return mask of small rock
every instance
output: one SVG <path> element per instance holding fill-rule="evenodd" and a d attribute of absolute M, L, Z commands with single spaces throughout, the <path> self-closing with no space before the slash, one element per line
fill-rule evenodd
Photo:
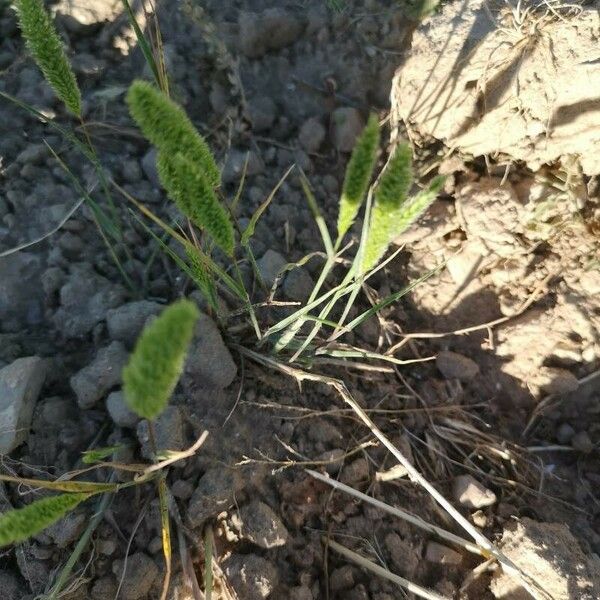
<path fill-rule="evenodd" d="M 276 251 L 269 249 L 257 262 L 260 275 L 265 284 L 269 287 L 273 286 L 277 277 L 281 272 L 287 263 L 284 257 Z"/>
<path fill-rule="evenodd" d="M 204 389 L 217 388 L 223 389 L 230 385 L 236 377 L 237 368 L 217 326 L 207 314 L 201 314 L 196 325 L 194 337 L 192 341 L 186 362 L 185 373 L 193 382 L 196 387 Z"/>
<path fill-rule="evenodd" d="M 30 144 L 21 152 L 16 156 L 16 162 L 23 164 L 34 164 L 38 165 L 43 163 L 43 162 L 48 156 L 49 151 L 48 148 L 45 144 L 40 143 L 38 144 Z"/>
<path fill-rule="evenodd" d="M 310 295 L 315 285 L 315 283 L 312 278 L 304 268 L 295 268 L 286 275 L 283 286 L 284 295 L 291 300 L 302 302 L 306 301 Z"/>
<path fill-rule="evenodd" d="M 117 391 L 110 393 L 106 400 L 106 407 L 112 419 L 117 426 L 127 428 L 135 428 L 140 420 L 139 416 L 128 408 L 122 391 Z"/>
<path fill-rule="evenodd" d="M 331 114 L 331 131 L 332 143 L 338 151 L 348 153 L 353 150 L 357 138 L 364 128 L 364 122 L 358 110 L 351 107 L 339 107 Z"/>
<path fill-rule="evenodd" d="M 117 579 L 120 580 L 124 568 L 126 569 L 125 580 L 125 584 L 121 590 L 121 597 L 125 600 L 138 600 L 145 597 L 153 587 L 155 581 L 159 574 L 158 568 L 153 560 L 144 553 L 138 552 L 128 557 L 127 561 L 120 559 L 113 562 L 112 566 L 112 570 Z"/>
<path fill-rule="evenodd" d="M 260 96 L 249 100 L 246 110 L 247 116 L 252 125 L 253 132 L 261 132 L 269 130 L 273 124 L 277 115 L 277 107 L 274 101 L 269 96 Z"/>
<path fill-rule="evenodd" d="M 157 164 L 157 152 L 156 148 L 152 148 L 143 156 L 141 163 L 142 169 L 148 181 L 156 187 L 160 187 L 161 185 L 160 180 L 158 175 Z"/>
<path fill-rule="evenodd" d="M 351 486 L 360 482 L 368 481 L 370 476 L 369 471 L 369 465 L 366 459 L 361 457 L 356 459 L 351 463 L 343 468 L 341 477 L 341 481 L 347 485 Z"/>
<path fill-rule="evenodd" d="M 117 549 L 117 543 L 115 539 L 111 538 L 107 539 L 99 539 L 96 544 L 96 548 L 99 554 L 106 556 L 112 556 Z"/>
<path fill-rule="evenodd" d="M 582 431 L 575 434 L 571 440 L 571 444 L 574 449 L 585 454 L 588 454 L 592 452 L 594 448 L 594 445 L 588 433 L 584 431 Z"/>
<path fill-rule="evenodd" d="M 477 509 L 492 505 L 496 502 L 496 495 L 490 490 L 486 488 L 470 475 L 462 475 L 455 478 L 453 484 L 453 495 L 456 501 L 465 507 Z"/>
<path fill-rule="evenodd" d="M 139 161 L 135 159 L 126 159 L 121 166 L 121 171 L 122 175 L 126 182 L 131 183 L 135 183 L 139 182 L 142 178 L 142 172 Z"/>
<path fill-rule="evenodd" d="M 461 563 L 462 559 L 462 555 L 456 551 L 439 543 L 430 541 L 428 543 L 426 548 L 425 559 L 430 562 L 441 564 L 457 565 Z"/>
<path fill-rule="evenodd" d="M 121 341 L 129 347 L 133 346 L 148 319 L 160 313 L 163 306 L 155 302 L 143 300 L 124 304 L 118 308 L 109 310 L 106 315 L 106 320 L 109 333 L 111 339 Z"/>
<path fill-rule="evenodd" d="M 123 304 L 125 294 L 124 290 L 120 285 L 116 285 L 96 273 L 88 263 L 72 265 L 70 273 L 66 282 L 60 290 L 60 306 L 53 316 L 55 326 L 62 334 L 68 338 L 82 337 L 90 333 L 96 325 L 105 319 L 107 311 Z"/>
<path fill-rule="evenodd" d="M 284 545 L 288 538 L 288 532 L 278 515 L 267 505 L 263 502 L 257 500 L 245 505 L 240 509 L 241 529 L 241 537 L 253 543 L 262 548 L 268 549 Z"/>
<path fill-rule="evenodd" d="M 88 77 L 96 77 L 102 74 L 106 67 L 107 66 L 106 61 L 91 54 L 87 53 L 75 53 L 71 59 L 72 68 L 76 74 Z"/>
<path fill-rule="evenodd" d="M 351 589 L 355 583 L 353 568 L 349 565 L 345 565 L 335 569 L 331 572 L 329 582 L 331 591 L 338 591 Z"/>
<path fill-rule="evenodd" d="M 22 592 L 25 584 L 19 580 L 17 576 L 10 571 L 2 569 L 0 572 L 0 597 L 4 600 L 22 600 L 23 597 Z"/>
<path fill-rule="evenodd" d="M 298 586 L 290 589 L 289 592 L 289 600 L 314 600 L 314 597 L 309 587 L 303 586 Z"/>
<path fill-rule="evenodd" d="M 171 492 L 175 498 L 183 500 L 188 500 L 192 495 L 194 491 L 194 486 L 190 482 L 185 480 L 179 479 L 174 482 L 171 487 Z"/>
<path fill-rule="evenodd" d="M 239 16 L 239 30 L 240 48 L 247 57 L 256 58 L 262 56 L 268 51 L 283 48 L 295 42 L 302 32 L 302 24 L 292 13 L 282 8 L 277 7 L 266 10 L 261 13 L 241 12 Z"/>
<path fill-rule="evenodd" d="M 114 598 L 117 591 L 117 584 L 114 577 L 108 575 L 101 577 L 95 581 L 91 589 L 91 596 L 92 600 L 106 600 L 109 598 Z"/>
<path fill-rule="evenodd" d="M 79 406 L 83 409 L 92 408 L 112 388 L 120 383 L 122 370 L 128 359 L 128 355 L 123 345 L 119 342 L 112 342 L 109 346 L 100 349 L 92 363 L 82 369 L 70 379 L 70 384 L 76 395 Z"/>
<path fill-rule="evenodd" d="M 76 21 L 82 29 L 86 27 L 95 27 L 105 22 L 114 21 L 118 16 L 122 9 L 122 5 L 120 1 L 116 0 L 94 0 L 83 2 L 73 2 L 73 0 L 59 0 L 59 2 L 53 5 L 53 12 L 56 14 L 67 15 Z"/>
<path fill-rule="evenodd" d="M 455 352 L 447 351 L 441 351 L 436 358 L 436 365 L 444 377 L 448 379 L 457 379 L 461 381 L 469 381 L 475 377 L 479 372 L 479 366 L 471 359 Z"/>
<path fill-rule="evenodd" d="M 536 380 L 541 390 L 544 394 L 561 395 L 567 394 L 577 390 L 579 383 L 576 377 L 572 372 L 565 369 L 554 367 L 541 367 L 537 375 Z"/>
<path fill-rule="evenodd" d="M 75 541 L 78 540 L 86 526 L 88 518 L 84 513 L 78 512 L 79 513 L 70 512 L 63 518 L 46 529 L 45 533 L 50 536 L 58 548 L 65 548 Z"/>
<path fill-rule="evenodd" d="M 247 177 L 261 174 L 264 170 L 264 164 L 258 154 L 252 150 L 248 151 L 243 151 L 236 149 L 232 149 L 229 153 L 222 171 L 222 179 L 223 183 L 230 183 L 237 182 L 241 177 L 244 171 L 244 167 L 246 164 L 246 175 Z"/>
<path fill-rule="evenodd" d="M 254 554 L 244 555 L 233 554 L 225 564 L 225 572 L 229 581 L 240 599 L 249 600 L 262 600 L 268 598 L 277 585 L 278 581 L 278 577 L 277 570 L 273 564 L 265 559 Z"/>
<path fill-rule="evenodd" d="M 155 430 L 155 440 L 157 451 L 171 450 L 180 451 L 184 449 L 186 442 L 183 413 L 182 408 L 178 406 L 168 405 L 154 422 Z M 152 450 L 149 443 L 149 428 L 147 420 L 141 420 L 137 427 L 137 436 L 139 441 L 142 445 L 142 455 L 148 458 L 152 458 Z"/>
<path fill-rule="evenodd" d="M 409 540 L 402 538 L 397 532 L 391 532 L 386 535 L 384 542 L 387 549 L 390 555 L 391 562 L 401 575 L 408 578 L 413 578 L 419 566 L 421 559 L 414 546 Z"/>
<path fill-rule="evenodd" d="M 9 453 L 28 438 L 34 408 L 47 374 L 47 363 L 39 357 L 28 357 L 18 359 L 0 370 L 0 455 Z"/>
<path fill-rule="evenodd" d="M 0 331 L 19 331 L 24 325 L 37 325 L 43 321 L 44 292 L 41 282 L 42 265 L 39 256 L 26 252 L 19 252 L 8 257 L 0 258 Z"/>
<path fill-rule="evenodd" d="M 310 153 L 314 153 L 318 151 L 324 140 L 326 135 L 326 129 L 318 118 L 310 118 L 301 125 L 298 137 L 300 143 L 306 152 Z"/>
<path fill-rule="evenodd" d="M 566 444 L 570 443 L 576 432 L 572 426 L 567 423 L 562 423 L 558 428 L 556 434 L 557 441 L 562 444 Z"/>
<path fill-rule="evenodd" d="M 188 504 L 188 518 L 192 527 L 200 527 L 208 519 L 231 506 L 234 501 L 234 496 L 236 489 L 236 480 L 234 475 L 229 469 L 217 468 L 209 470 L 201 477 L 191 498 Z"/>

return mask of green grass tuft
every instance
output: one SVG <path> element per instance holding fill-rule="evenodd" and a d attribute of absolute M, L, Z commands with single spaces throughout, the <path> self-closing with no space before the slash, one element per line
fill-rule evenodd
<path fill-rule="evenodd" d="M 193 302 L 186 300 L 179 300 L 166 308 L 155 320 L 145 327 L 123 372 L 123 388 L 126 402 L 130 409 L 140 416 L 150 420 L 155 419 L 165 408 L 182 372 L 187 351 L 193 336 L 194 327 L 199 315 L 199 311 Z"/>
<path fill-rule="evenodd" d="M 338 240 L 341 240 L 353 223 L 363 201 L 373 174 L 379 145 L 380 133 L 378 120 L 376 115 L 372 114 L 366 126 L 358 139 L 347 167 L 340 202 L 337 228 L 338 232 Z"/>
<path fill-rule="evenodd" d="M 150 83 L 137 79 L 130 87 L 127 96 L 127 102 L 131 114 L 146 138 L 164 154 L 173 156 L 177 153 L 181 153 L 198 167 L 203 174 L 206 181 L 214 188 L 220 186 L 220 173 L 210 149 L 204 138 L 197 131 L 183 109 Z"/>
<path fill-rule="evenodd" d="M 46 79 L 57 95 L 74 115 L 81 117 L 81 94 L 75 77 L 64 51 L 62 42 L 41 0 L 15 0 L 15 6 L 21 30 L 30 51 Z"/>
<path fill-rule="evenodd" d="M 229 256 L 233 255 L 235 242 L 233 225 L 226 210 L 219 201 L 214 190 L 206 179 L 202 171 L 197 164 L 181 153 L 170 154 L 162 150 L 158 156 L 157 164 L 160 180 L 171 198 L 177 205 L 181 211 L 185 215 L 198 227 L 207 231 L 211 236 L 216 244 Z"/>
<path fill-rule="evenodd" d="M 86 493 L 68 493 L 40 499 L 20 509 L 8 511 L 0 516 L 0 547 L 13 543 L 21 542 L 40 532 L 60 519 L 91 495 Z"/>

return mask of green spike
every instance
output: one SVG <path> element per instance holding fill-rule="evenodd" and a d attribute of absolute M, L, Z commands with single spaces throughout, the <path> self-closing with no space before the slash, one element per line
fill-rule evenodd
<path fill-rule="evenodd" d="M 200 313 L 192 301 L 180 300 L 165 308 L 156 319 L 146 326 L 139 338 L 128 363 L 123 370 L 123 389 L 128 407 L 141 417 L 152 420 L 156 418 L 165 408 L 182 372 L 186 355 L 193 336 L 194 326 Z"/>
<path fill-rule="evenodd" d="M 75 116 L 81 117 L 81 94 L 74 74 L 64 51 L 62 42 L 41 0 L 15 0 L 15 6 L 19 23 L 23 36 L 32 55 L 47 81 L 60 99 Z"/>
<path fill-rule="evenodd" d="M 200 135 L 182 108 L 153 85 L 141 80 L 135 80 L 130 87 L 127 96 L 127 103 L 132 116 L 147 139 L 165 154 L 170 155 L 181 153 L 198 167 L 204 175 L 207 182 L 213 187 L 218 187 L 220 183 L 220 173 L 210 149 L 204 138 Z"/>
<path fill-rule="evenodd" d="M 338 240 L 341 240 L 353 223 L 363 201 L 373 174 L 379 145 L 380 133 L 378 120 L 376 115 L 372 114 L 366 126 L 358 139 L 347 167 L 340 202 L 337 228 L 338 232 Z"/>

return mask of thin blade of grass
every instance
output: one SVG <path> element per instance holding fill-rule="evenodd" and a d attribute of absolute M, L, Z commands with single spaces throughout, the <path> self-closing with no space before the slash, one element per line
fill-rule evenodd
<path fill-rule="evenodd" d="M 157 64 L 156 63 L 154 55 L 138 23 L 134 12 L 128 0 L 122 0 L 126 12 L 131 26 L 133 29 L 139 46 L 149 67 L 151 70 L 158 86 L 162 89 L 162 85 Z"/>
<path fill-rule="evenodd" d="M 213 534 L 212 529 L 209 525 L 206 530 L 204 538 L 205 563 L 204 566 L 204 580 L 205 596 L 206 600 L 212 600 L 213 582 Z"/>
<path fill-rule="evenodd" d="M 162 546 L 166 570 L 161 598 L 161 600 L 166 600 L 170 584 L 172 565 L 172 551 L 171 536 L 169 516 L 169 505 L 168 490 L 164 473 L 157 479 L 157 484 L 159 496 L 159 508 L 161 520 L 161 530 Z"/>
<path fill-rule="evenodd" d="M 30 486 L 37 489 L 45 489 L 70 493 L 95 494 L 103 492 L 111 492 L 118 490 L 118 485 L 113 483 L 82 482 L 76 481 L 64 481 L 56 480 L 52 481 L 28 478 L 15 477 L 7 475 L 0 474 L 0 481 L 4 481 L 24 485 Z"/>
<path fill-rule="evenodd" d="M 303 171 L 300 168 L 300 182 L 311 211 L 320 232 L 328 257 L 331 257 L 335 255 L 334 247 L 331 238 L 330 234 L 325 221 L 318 207 L 318 204 L 311 189 L 307 178 Z"/>
<path fill-rule="evenodd" d="M 360 349 L 358 348 L 332 348 L 324 347 L 316 350 L 316 355 L 325 355 L 338 358 L 359 358 L 377 360 L 388 362 L 399 365 L 404 365 L 431 361 L 435 360 L 435 356 L 423 358 L 402 360 L 392 356 Z M 335 327 L 335 323 L 332 325 Z"/>

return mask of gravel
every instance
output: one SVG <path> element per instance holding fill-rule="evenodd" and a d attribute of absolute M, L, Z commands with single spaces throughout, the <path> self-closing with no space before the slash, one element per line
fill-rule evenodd
<path fill-rule="evenodd" d="M 257 500 L 241 507 L 239 513 L 242 538 L 247 540 L 262 548 L 267 549 L 285 545 L 288 538 L 288 532 L 280 518 L 268 505 L 261 501 Z"/>
<path fill-rule="evenodd" d="M 479 366 L 471 359 L 458 353 L 449 351 L 441 351 L 436 358 L 436 365 L 439 370 L 446 379 L 457 379 L 466 382 L 474 378 L 479 372 Z"/>
<path fill-rule="evenodd" d="M 455 478 L 453 484 L 453 498 L 462 505 L 468 508 L 477 509 L 492 505 L 496 502 L 496 495 L 490 490 L 485 487 L 470 475 L 462 475 Z"/>
<path fill-rule="evenodd" d="M 239 598 L 246 600 L 263 600 L 268 597 L 278 584 L 278 575 L 276 567 L 270 562 L 264 558 L 253 554 L 245 555 L 233 554 L 225 563 L 224 567 L 227 578 L 236 592 Z"/>
<path fill-rule="evenodd" d="M 155 563 L 149 556 L 142 552 L 138 552 L 128 557 L 126 561 L 122 559 L 115 560 L 112 565 L 113 574 L 120 580 L 124 567 L 126 569 L 125 584 L 121 589 L 121 598 L 124 600 L 138 600 L 145 597 L 153 587 L 159 575 L 159 570 Z"/>
<path fill-rule="evenodd" d="M 131 348 L 134 344 L 149 318 L 160 313 L 163 306 L 155 302 L 144 300 L 131 302 L 114 309 L 109 310 L 106 315 L 106 322 L 111 339 L 123 342 L 126 346 Z"/>

